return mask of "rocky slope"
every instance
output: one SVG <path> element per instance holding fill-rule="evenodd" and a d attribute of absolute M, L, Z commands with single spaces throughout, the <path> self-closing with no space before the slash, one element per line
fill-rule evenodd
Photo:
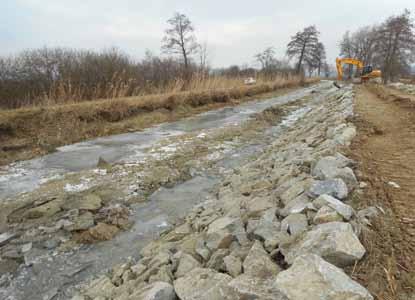
<path fill-rule="evenodd" d="M 291 129 L 268 145 L 264 152 L 255 159 L 238 167 L 222 181 L 215 198 L 195 206 L 182 222 L 142 249 L 139 261 L 128 260 L 83 286 L 73 300 L 106 299 L 129 300 L 140 299 L 155 300 L 180 299 L 185 300 L 210 299 L 374 299 L 367 290 L 348 276 L 342 268 L 352 266 L 364 256 L 366 251 L 359 240 L 361 229 L 377 211 L 374 207 L 357 212 L 347 204 L 351 193 L 365 185 L 356 180 L 353 170 L 354 162 L 341 154 L 344 147 L 348 147 L 356 132 L 355 127 L 346 121 L 353 113 L 353 92 L 350 87 L 321 94 L 317 93 L 308 104 L 308 110 Z"/>
<path fill-rule="evenodd" d="M 298 89 L 280 96 L 208 112 L 194 117 L 152 128 L 150 131 L 119 135 L 72 145 L 52 155 L 12 166 L 0 176 L 0 299 L 20 300 L 70 299 L 77 284 L 123 261 L 127 257 L 138 258 L 138 251 L 159 235 L 163 231 L 177 223 L 196 204 L 208 198 L 214 198 L 220 182 L 229 174 L 233 174 L 233 168 L 244 164 L 263 152 L 264 148 L 283 133 L 308 111 L 308 103 L 315 98 L 330 93 L 331 85 L 326 82 L 311 87 Z M 102 160 L 96 165 L 100 153 L 120 158 L 114 166 Z M 70 173 L 52 168 L 63 164 L 70 167 Z"/>

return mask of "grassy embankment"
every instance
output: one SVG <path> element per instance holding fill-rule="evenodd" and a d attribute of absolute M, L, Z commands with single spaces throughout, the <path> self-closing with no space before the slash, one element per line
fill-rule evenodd
<path fill-rule="evenodd" d="M 156 124 L 175 120 L 205 111 L 225 106 L 233 105 L 256 98 L 267 97 L 285 92 L 288 88 L 293 88 L 304 84 L 298 76 L 288 78 L 279 78 L 271 81 L 259 80 L 255 85 L 247 86 L 239 79 L 216 78 L 190 83 L 188 91 L 180 92 L 174 88 L 161 94 L 156 94 L 125 98 L 105 99 L 76 103 L 56 104 L 22 108 L 11 110 L 0 110 L 0 166 L 18 160 L 27 159 L 54 151 L 57 147 L 96 137 L 131 131 L 136 131 Z M 319 79 L 307 79 L 305 84 L 315 82 Z"/>

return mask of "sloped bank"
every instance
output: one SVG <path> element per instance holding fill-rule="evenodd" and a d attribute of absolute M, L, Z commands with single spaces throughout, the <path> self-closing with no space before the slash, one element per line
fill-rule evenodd
<path fill-rule="evenodd" d="M 43 107 L 24 108 L 13 110 L 0 110 L 0 166 L 16 161 L 25 160 L 56 151 L 57 147 L 97 137 L 141 130 L 155 125 L 180 119 L 206 111 L 226 106 L 234 106 L 253 99 L 258 99 L 262 95 L 270 97 L 270 93 L 283 93 L 292 88 L 296 88 L 306 84 L 310 84 L 320 81 L 316 78 L 308 79 L 304 82 L 298 77 L 284 79 L 280 78 L 271 82 L 249 86 L 243 86 L 231 88 L 184 92 L 101 100 Z"/>
<path fill-rule="evenodd" d="M 353 91 L 347 88 L 339 91 L 335 90 L 326 96 L 318 97 L 309 106 L 310 110 L 283 136 L 272 143 L 261 156 L 249 163 L 240 167 L 222 183 L 216 199 L 197 206 L 188 215 L 183 223 L 147 246 L 141 252 L 142 258 L 137 262 L 128 261 L 83 287 L 80 292 L 73 300 L 102 299 L 130 300 L 137 299 L 180 299 L 184 300 L 211 299 L 374 299 L 367 290 L 348 276 L 341 268 L 353 265 L 365 255 L 365 250 L 359 240 L 361 229 L 372 209 L 356 212 L 347 203 L 351 191 L 360 188 L 352 169 L 354 162 L 340 154 L 343 147 L 348 147 L 356 132 L 354 126 L 345 121 L 352 113 Z"/>

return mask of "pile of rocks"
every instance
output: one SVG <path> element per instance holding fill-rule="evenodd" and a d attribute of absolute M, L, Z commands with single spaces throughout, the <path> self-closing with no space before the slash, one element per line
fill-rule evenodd
<path fill-rule="evenodd" d="M 353 171 L 354 162 L 338 152 L 348 146 L 356 133 L 354 126 L 347 123 L 346 118 L 352 114 L 353 91 L 346 88 L 341 90 L 334 90 L 324 97 L 316 93 L 309 105 L 310 109 L 294 126 L 267 148 L 261 156 L 238 169 L 223 182 L 216 199 L 200 204 L 189 213 L 183 223 L 150 244 L 141 251 L 141 259 L 136 263 L 130 261 L 116 267 L 110 272 L 87 284 L 73 300 L 102 299 L 132 300 L 137 299 L 157 300 L 180 299 L 184 300 L 215 299 L 373 299 L 368 291 L 343 272 L 342 268 L 353 265 L 365 255 L 365 249 L 358 240 L 365 213 L 357 213 L 346 203 L 351 191 L 360 187 Z"/>
<path fill-rule="evenodd" d="M 21 263 L 29 266 L 39 257 L 51 251 L 67 247 L 72 248 L 76 242 L 88 243 L 111 239 L 118 231 L 129 228 L 131 224 L 128 219 L 130 210 L 121 204 L 111 204 L 101 198 L 98 194 L 89 191 L 81 194 L 69 194 L 62 197 L 52 197 L 33 202 L 15 211 L 8 215 L 8 220 L 12 225 L 9 230 L 0 236 L 0 265 L 3 273 L 14 272 Z"/>

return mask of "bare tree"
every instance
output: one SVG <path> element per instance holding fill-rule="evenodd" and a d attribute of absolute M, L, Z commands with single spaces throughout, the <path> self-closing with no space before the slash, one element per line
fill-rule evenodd
<path fill-rule="evenodd" d="M 373 27 L 366 26 L 357 30 L 357 31 L 351 34 L 348 30 L 345 34 L 339 44 L 340 50 L 340 55 L 344 57 L 348 57 L 358 59 L 362 61 L 366 65 L 373 64 L 373 56 L 375 51 L 374 49 L 376 38 L 376 33 L 377 29 Z M 353 71 L 353 65 L 347 65 L 347 73 L 349 78 L 351 78 Z"/>
<path fill-rule="evenodd" d="M 308 66 L 310 76 L 316 69 L 317 71 L 317 75 L 320 76 L 322 67 L 325 62 L 326 58 L 326 53 L 324 45 L 320 42 L 318 42 L 315 46 L 311 55 L 307 56 L 306 58 L 306 62 Z"/>
<path fill-rule="evenodd" d="M 414 62 L 415 39 L 414 26 L 409 10 L 406 9 L 402 14 L 388 18 L 385 22 L 380 25 L 377 31 L 377 35 L 375 47 L 377 58 L 381 66 L 383 73 L 383 79 L 385 83 L 396 78 L 400 74 L 407 71 L 410 67 L 410 64 Z"/>
<path fill-rule="evenodd" d="M 346 31 L 346 33 L 344 34 L 342 39 L 339 44 L 340 48 L 340 55 L 344 57 L 347 57 L 352 58 L 355 56 L 355 52 L 351 36 L 350 35 L 350 31 Z M 347 64 L 347 69 L 346 73 L 349 80 L 352 76 L 353 70 L 353 65 L 349 64 L 348 66 Z"/>
<path fill-rule="evenodd" d="M 208 72 L 209 70 L 209 51 L 207 42 L 204 42 L 198 45 L 199 63 L 200 70 L 203 72 Z"/>
<path fill-rule="evenodd" d="M 287 46 L 287 50 L 286 52 L 289 58 L 298 57 L 297 70 L 298 75 L 301 71 L 303 61 L 311 58 L 318 42 L 318 38 L 319 34 L 315 26 L 310 26 L 303 29 L 303 31 L 297 32 L 295 36 L 293 36 Z"/>
<path fill-rule="evenodd" d="M 320 41 L 318 44 L 315 52 L 315 56 L 317 64 L 318 76 L 320 76 L 322 68 L 325 63 L 326 59 L 326 51 L 324 46 Z"/>
<path fill-rule="evenodd" d="M 353 35 L 352 39 L 355 57 L 362 61 L 366 65 L 373 64 L 373 55 L 375 51 L 374 47 L 375 45 L 377 30 L 375 27 L 366 26 L 357 30 Z"/>
<path fill-rule="evenodd" d="M 272 65 L 274 65 L 276 61 L 275 56 L 275 51 L 274 47 L 269 47 L 264 50 L 264 51 L 259 53 L 255 55 L 256 60 L 261 64 L 261 68 L 264 70 L 266 70 L 272 67 Z"/>
<path fill-rule="evenodd" d="M 186 72 L 190 71 L 189 70 L 189 64 L 190 56 L 196 52 L 198 48 L 198 45 L 196 41 L 196 37 L 194 32 L 194 28 L 191 21 L 186 15 L 179 13 L 175 13 L 173 17 L 167 21 L 170 27 L 166 29 L 162 47 L 163 52 L 171 54 L 178 54 L 182 56 Z"/>

